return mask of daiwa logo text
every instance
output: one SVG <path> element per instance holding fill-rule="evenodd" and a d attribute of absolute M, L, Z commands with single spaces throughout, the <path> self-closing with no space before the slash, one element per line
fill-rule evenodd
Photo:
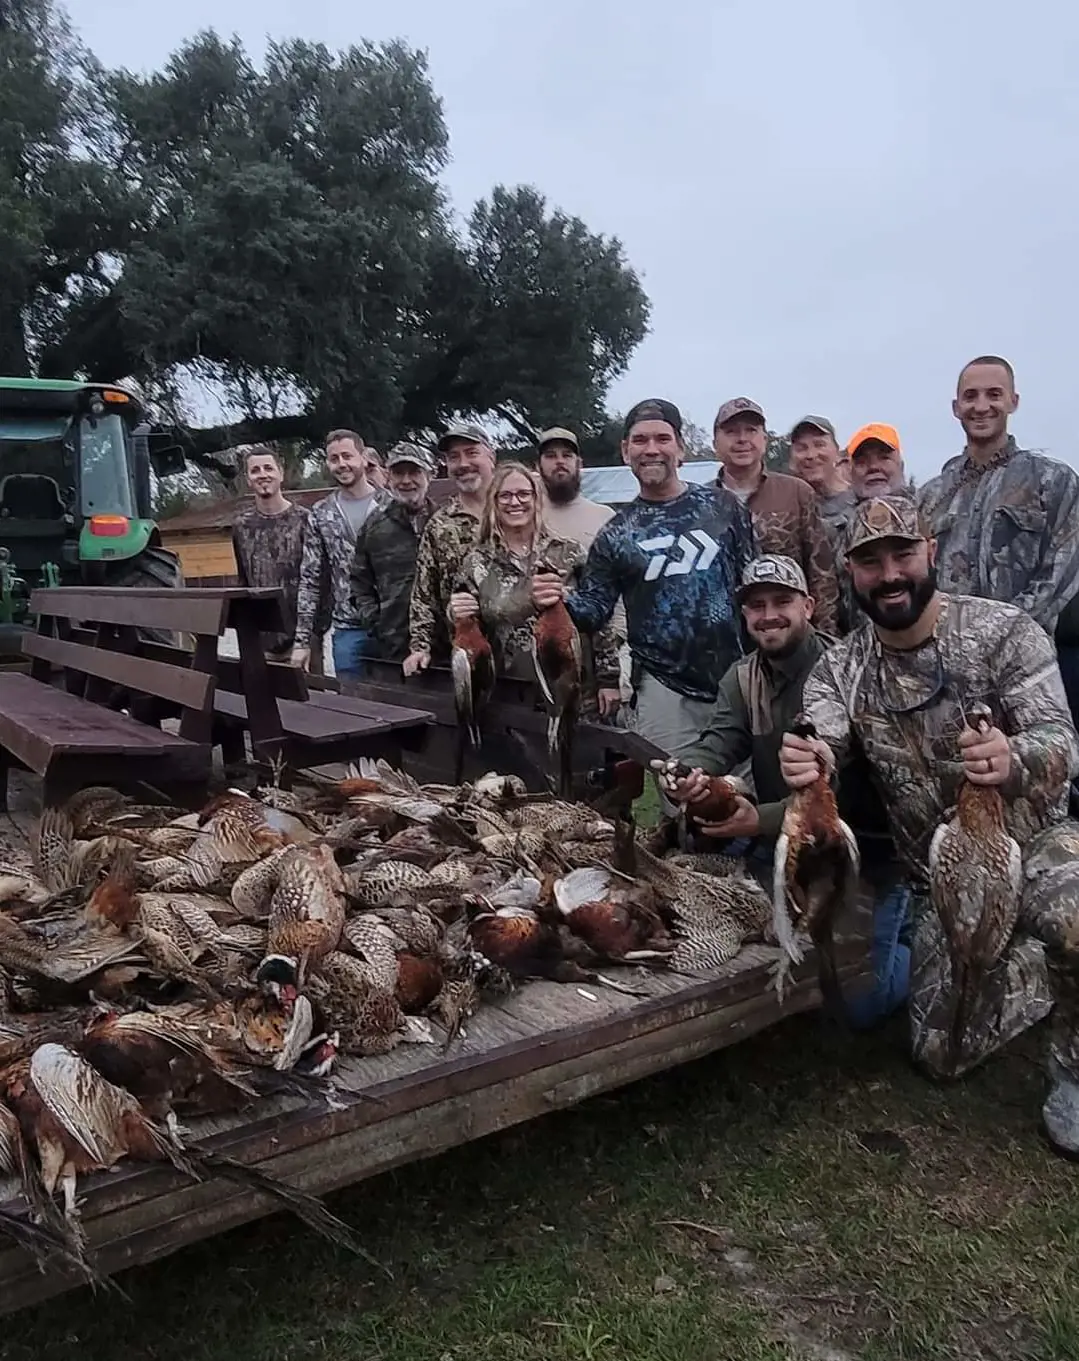
<path fill-rule="evenodd" d="M 669 533 L 641 542 L 638 546 L 650 556 L 644 579 L 651 582 L 661 576 L 675 576 L 708 569 L 719 551 L 719 546 L 711 536 L 702 530 L 698 529 L 677 537 Z"/>

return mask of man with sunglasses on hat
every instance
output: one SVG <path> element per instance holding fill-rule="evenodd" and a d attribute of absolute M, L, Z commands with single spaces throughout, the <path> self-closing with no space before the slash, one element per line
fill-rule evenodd
<path fill-rule="evenodd" d="M 782 774 L 790 789 L 806 788 L 825 771 L 841 769 L 856 748 L 865 753 L 884 798 L 896 847 L 906 866 L 915 898 L 909 1014 L 915 1059 L 933 1076 L 954 1076 L 971 1068 L 1055 1008 L 1049 1069 L 1052 1086 L 1041 1115 L 1052 1144 L 1067 1155 L 1079 1155 L 1079 825 L 1066 816 L 1068 783 L 1079 768 L 1079 750 L 1051 640 L 1026 612 L 1005 602 L 940 592 L 936 582 L 936 548 L 910 498 L 892 494 L 859 505 L 848 541 L 847 562 L 856 598 L 870 621 L 824 653 L 804 686 L 804 708 L 818 735 L 810 740 L 786 733 L 779 753 Z M 1021 908 L 1015 935 L 979 997 L 956 1057 L 949 1040 L 955 1001 L 946 939 L 929 899 L 929 847 L 935 831 L 954 809 L 963 780 L 1000 789 L 1007 829 L 1022 851 Z M 989 732 L 973 732 L 964 718 L 973 703 L 988 705 L 995 720 Z"/>

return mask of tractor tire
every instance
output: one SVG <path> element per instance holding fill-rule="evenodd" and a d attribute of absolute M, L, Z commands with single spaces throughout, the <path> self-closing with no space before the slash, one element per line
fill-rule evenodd
<path fill-rule="evenodd" d="M 115 574 L 110 574 L 106 581 L 109 586 L 136 588 L 161 588 L 178 589 L 184 586 L 183 572 L 178 554 L 158 546 L 150 546 L 136 558 L 120 565 Z M 139 629 L 139 635 L 144 641 L 172 646 L 183 646 L 186 641 L 170 631 L 151 629 Z"/>

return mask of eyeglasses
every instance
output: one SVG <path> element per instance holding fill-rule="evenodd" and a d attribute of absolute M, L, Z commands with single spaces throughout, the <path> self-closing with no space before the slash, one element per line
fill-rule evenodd
<path fill-rule="evenodd" d="M 934 634 L 933 641 L 935 660 L 935 674 L 933 687 L 929 695 L 911 704 L 903 704 L 897 705 L 890 702 L 885 690 L 883 660 L 883 654 L 878 644 L 877 659 L 877 688 L 881 705 L 885 712 L 894 715 L 907 715 L 921 712 L 940 702 L 951 685 L 951 678 L 946 670 L 937 637 Z"/>
<path fill-rule="evenodd" d="M 500 491 L 496 497 L 496 501 L 502 505 L 508 505 L 517 502 L 522 504 L 526 504 L 534 499 L 534 493 L 531 489 L 524 491 Z"/>

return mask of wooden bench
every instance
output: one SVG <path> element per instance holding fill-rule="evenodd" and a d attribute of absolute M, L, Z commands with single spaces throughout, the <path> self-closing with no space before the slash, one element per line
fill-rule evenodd
<path fill-rule="evenodd" d="M 402 751 L 421 748 L 434 717 L 428 710 L 352 698 L 333 691 L 310 691 L 305 673 L 286 664 L 268 662 L 261 648 L 261 634 L 281 631 L 280 593 L 277 589 L 201 588 L 187 594 L 207 596 L 221 602 L 221 631 L 232 627 L 238 638 L 239 658 L 218 657 L 216 638 L 212 664 L 215 680 L 211 742 L 221 747 L 226 764 L 240 764 L 246 757 L 245 734 L 250 736 L 253 757 L 270 767 L 280 763 L 293 769 L 343 762 L 363 756 L 399 762 Z M 181 648 L 130 638 L 129 645 L 145 661 L 172 666 L 192 665 L 192 653 Z M 153 708 L 157 722 L 180 713 L 176 705 L 161 697 Z M 86 630 L 75 632 L 80 641 L 92 644 L 95 635 Z"/>
<path fill-rule="evenodd" d="M 39 619 L 37 632 L 23 635 L 23 652 L 31 661 L 30 674 L 0 673 L 0 803 L 6 808 L 8 772 L 14 763 L 43 776 L 46 803 L 56 802 L 87 783 L 126 784 L 151 778 L 155 786 L 205 787 L 210 772 L 217 638 L 224 624 L 221 605 L 192 591 L 73 587 L 34 591 L 30 606 Z M 138 656 L 138 630 L 147 627 L 195 634 L 197 644 L 186 665 Z M 179 733 L 163 732 L 145 706 L 163 702 L 171 705 L 180 716 Z"/>

